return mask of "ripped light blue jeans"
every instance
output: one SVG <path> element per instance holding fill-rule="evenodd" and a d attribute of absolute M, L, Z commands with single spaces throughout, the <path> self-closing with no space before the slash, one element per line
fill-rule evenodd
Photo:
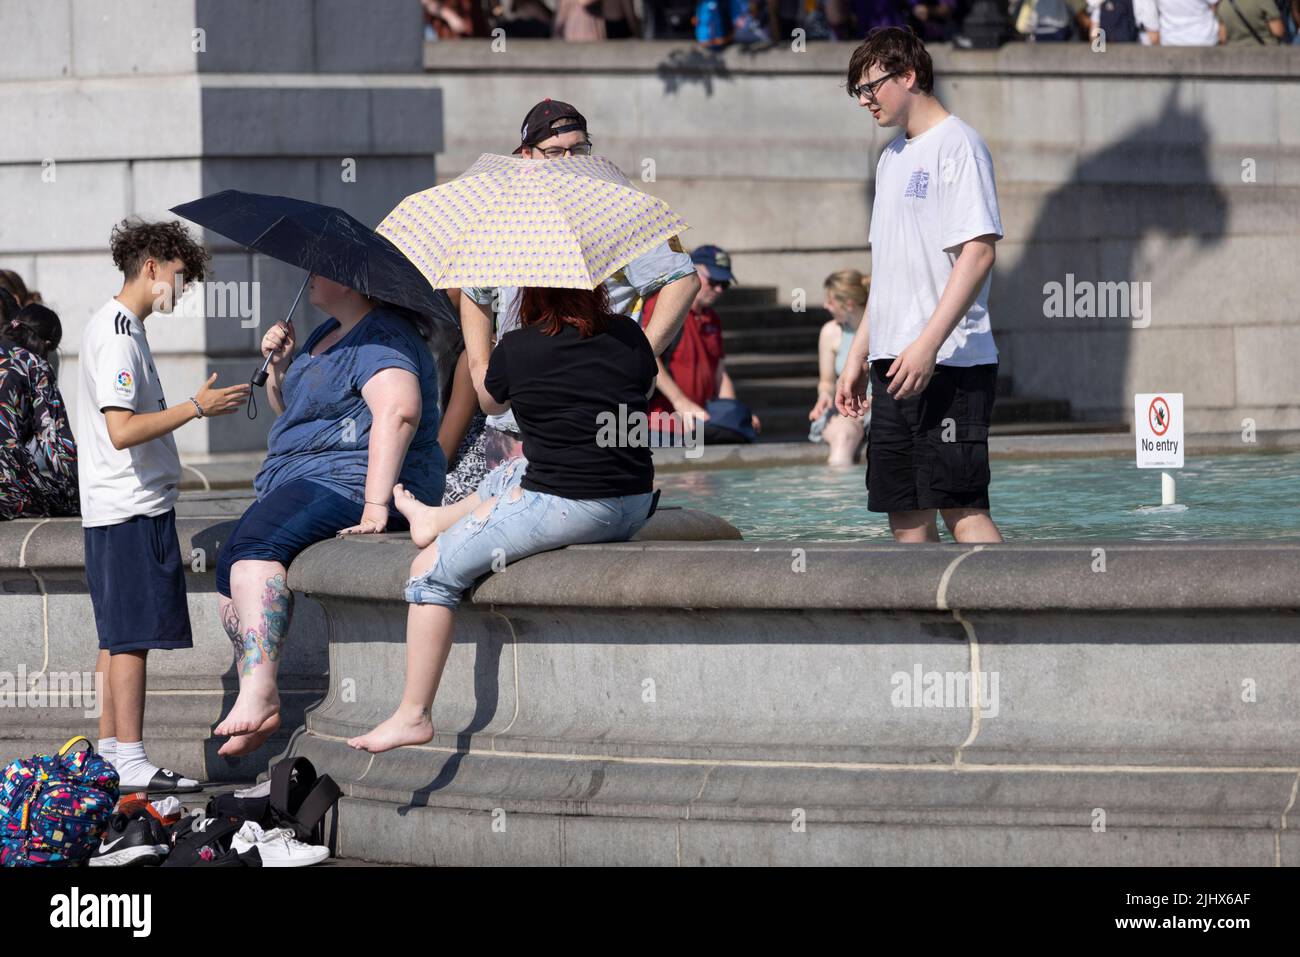
<path fill-rule="evenodd" d="M 497 499 L 485 518 L 469 513 L 436 538 L 437 560 L 425 575 L 408 578 L 403 597 L 411 604 L 434 604 L 456 609 L 466 589 L 488 570 L 501 570 L 509 563 L 533 554 L 573 544 L 627 541 L 646 524 L 654 493 L 599 499 L 573 499 L 522 489 L 517 500 L 511 490 L 520 485 L 528 461 L 517 457 L 498 466 L 484 477 L 477 490 L 482 501 Z"/>

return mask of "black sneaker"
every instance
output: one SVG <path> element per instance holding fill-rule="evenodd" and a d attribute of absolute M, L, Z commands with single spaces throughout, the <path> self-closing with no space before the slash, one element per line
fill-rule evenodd
<path fill-rule="evenodd" d="M 120 813 L 113 814 L 99 848 L 89 860 L 89 866 L 143 866 L 160 864 L 170 851 L 168 839 L 159 822 L 145 811 L 129 817 Z"/>

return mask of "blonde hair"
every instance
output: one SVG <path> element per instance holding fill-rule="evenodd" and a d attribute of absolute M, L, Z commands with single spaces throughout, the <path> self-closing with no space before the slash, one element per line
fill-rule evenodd
<path fill-rule="evenodd" d="M 855 269 L 844 269 L 833 273 L 826 278 L 823 288 L 838 299 L 858 309 L 865 307 L 868 297 L 872 278 Z"/>

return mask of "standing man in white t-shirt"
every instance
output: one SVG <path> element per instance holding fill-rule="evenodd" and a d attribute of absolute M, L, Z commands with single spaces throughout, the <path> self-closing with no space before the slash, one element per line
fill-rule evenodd
<path fill-rule="evenodd" d="M 904 29 L 887 28 L 872 32 L 852 55 L 846 86 L 881 127 L 901 127 L 903 131 L 884 148 L 878 163 L 870 231 L 873 283 L 868 304 L 836 388 L 836 406 L 845 416 L 860 417 L 870 408 L 867 484 L 869 510 L 887 513 L 896 542 L 939 541 L 935 510 L 958 542 L 999 542 L 1002 538 L 989 513 L 988 431 L 998 367 L 987 302 L 996 241 L 1002 237 L 991 156 L 979 133 L 944 109 L 933 93 L 933 62 L 920 39 Z"/>
<path fill-rule="evenodd" d="M 111 237 L 112 257 L 124 276 L 122 289 L 91 317 L 82 336 L 76 431 L 86 579 L 93 606 L 100 650 L 96 667 L 104 687 L 98 751 L 118 769 L 122 789 L 167 793 L 198 790 L 198 782 L 149 762 L 142 741 L 148 651 L 193 647 L 184 574 L 174 519 L 181 467 L 172 431 L 195 418 L 233 413 L 247 401 L 251 386 L 244 384 L 214 390 L 215 373 L 190 397 L 168 408 L 143 324 L 150 315 L 172 313 L 177 285 L 202 280 L 208 255 L 179 223 L 127 220 L 115 227 Z M 126 852 L 104 850 L 103 858 Z"/>
<path fill-rule="evenodd" d="M 1216 46 L 1219 42 L 1218 20 L 1215 12 L 1218 0 L 1156 0 L 1157 28 L 1152 37 L 1154 43 L 1163 46 Z"/>

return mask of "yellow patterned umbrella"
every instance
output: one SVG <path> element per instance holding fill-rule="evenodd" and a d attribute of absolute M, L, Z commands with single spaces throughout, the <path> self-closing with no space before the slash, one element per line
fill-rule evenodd
<path fill-rule="evenodd" d="M 375 230 L 389 240 L 420 270 L 434 288 L 502 286 L 559 287 L 593 289 L 621 267 L 688 227 L 663 201 L 634 189 L 618 168 L 601 156 L 574 156 L 548 161 L 485 153 L 454 181 L 406 197 Z"/>

